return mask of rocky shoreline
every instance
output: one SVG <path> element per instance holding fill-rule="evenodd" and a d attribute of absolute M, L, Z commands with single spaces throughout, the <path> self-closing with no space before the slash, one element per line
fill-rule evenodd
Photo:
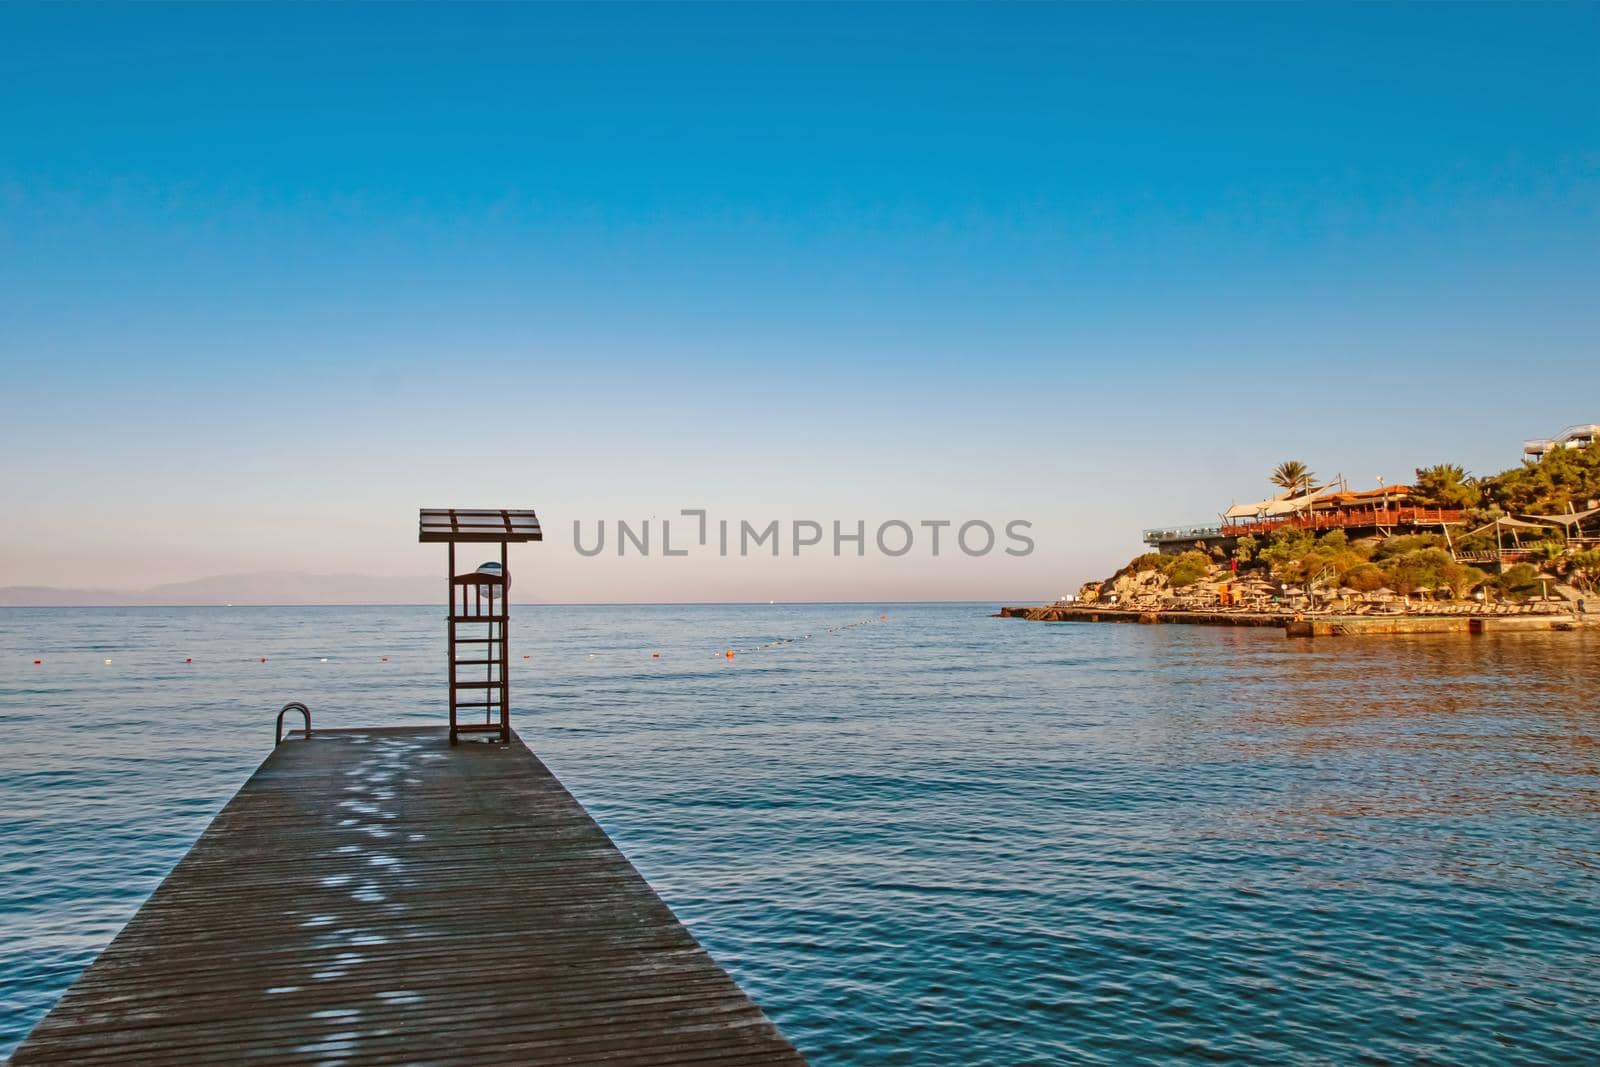
<path fill-rule="evenodd" d="M 1328 612 L 1302 613 L 1211 610 L 1157 610 L 1063 603 L 1043 605 L 1002 607 L 993 617 L 1049 622 L 1068 622 L 1205 625 L 1283 629 L 1288 637 L 1367 636 L 1456 633 L 1472 634 L 1546 632 L 1600 628 L 1600 618 L 1557 611 L 1530 613 L 1429 614 L 1347 615 Z"/>

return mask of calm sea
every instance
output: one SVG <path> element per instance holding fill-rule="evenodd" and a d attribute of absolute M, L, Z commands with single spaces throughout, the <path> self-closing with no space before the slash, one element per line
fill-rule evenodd
<path fill-rule="evenodd" d="M 814 1063 L 950 1065 L 1191 1061 L 1480 1064 L 1594 1062 L 1600 1018 L 1600 633 L 1291 642 L 1274 630 L 1036 624 L 988 618 L 989 606 L 524 607 L 514 626 L 515 725 L 678 913 Z M 441 720 L 443 625 L 437 608 L 0 609 L 0 1055 L 13 1046 L 134 911 L 270 749 L 275 708 L 301 698 L 323 727 Z"/>

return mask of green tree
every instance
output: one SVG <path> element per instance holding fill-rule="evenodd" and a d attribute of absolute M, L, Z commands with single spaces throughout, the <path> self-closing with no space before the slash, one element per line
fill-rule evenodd
<path fill-rule="evenodd" d="M 1466 471 L 1461 466 L 1454 464 L 1440 464 L 1430 467 L 1416 469 L 1412 497 L 1419 504 L 1426 507 L 1462 509 L 1477 506 L 1482 494 L 1476 483 L 1469 479 Z"/>
<path fill-rule="evenodd" d="M 1241 566 L 1249 563 L 1254 559 L 1258 548 L 1258 541 L 1254 536 L 1246 534 L 1237 538 L 1232 556 Z"/>
<path fill-rule="evenodd" d="M 1281 463 L 1275 468 L 1270 477 L 1272 484 L 1286 490 L 1301 492 L 1308 488 L 1314 477 L 1310 470 L 1303 462 L 1296 460 L 1288 460 Z"/>
<path fill-rule="evenodd" d="M 1583 448 L 1555 448 L 1536 463 L 1527 463 L 1484 480 L 1483 493 L 1484 500 L 1508 512 L 1551 514 L 1565 512 L 1572 508 L 1583 509 L 1590 500 L 1600 499 L 1600 441 Z"/>
<path fill-rule="evenodd" d="M 1441 577 L 1445 586 L 1449 588 L 1454 598 L 1463 599 L 1490 578 L 1487 573 L 1477 568 L 1454 562 L 1450 562 L 1441 569 Z"/>

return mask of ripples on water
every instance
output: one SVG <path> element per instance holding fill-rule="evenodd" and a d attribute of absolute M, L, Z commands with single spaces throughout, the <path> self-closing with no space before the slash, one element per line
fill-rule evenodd
<path fill-rule="evenodd" d="M 1600 633 L 1289 642 L 1277 631 L 1034 623 L 990 619 L 976 606 L 853 607 L 524 607 L 513 629 L 515 724 L 691 928 L 815 1063 L 951 1065 L 1185 1060 L 1504 1063 L 1589 1062 L 1600 1037 L 1600 741 Z M 131 914 L 270 749 L 273 712 L 285 699 L 306 699 L 322 727 L 442 719 L 443 624 L 432 608 L 0 610 L 0 882 L 0 1055 L 9 1050 Z"/>

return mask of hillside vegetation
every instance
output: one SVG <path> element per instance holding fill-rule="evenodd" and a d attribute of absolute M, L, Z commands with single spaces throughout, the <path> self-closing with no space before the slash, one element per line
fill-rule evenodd
<path fill-rule="evenodd" d="M 1496 573 L 1454 559 L 1455 555 L 1496 550 L 1495 520 L 1516 515 L 1555 515 L 1585 510 L 1600 503 L 1600 444 L 1578 449 L 1556 449 L 1541 459 L 1483 478 L 1474 478 L 1458 465 L 1444 464 L 1418 469 L 1409 500 L 1419 506 L 1463 510 L 1465 523 L 1452 529 L 1453 541 L 1438 532 L 1352 539 L 1341 529 L 1319 535 L 1283 526 L 1261 535 L 1239 537 L 1229 552 L 1220 547 L 1171 555 L 1152 553 L 1138 556 L 1109 580 L 1084 587 L 1091 600 L 1133 588 L 1160 588 L 1176 594 L 1191 588 L 1207 593 L 1228 581 L 1270 580 L 1278 587 L 1320 597 L 1339 593 L 1417 595 L 1440 599 L 1463 599 L 1480 592 L 1513 601 L 1541 594 L 1551 582 L 1568 583 L 1581 590 L 1600 590 L 1600 550 L 1569 545 L 1563 527 L 1517 531 L 1517 543 L 1533 557 Z M 1271 482 L 1288 491 L 1304 492 L 1315 479 L 1303 463 L 1288 460 L 1274 471 Z"/>

